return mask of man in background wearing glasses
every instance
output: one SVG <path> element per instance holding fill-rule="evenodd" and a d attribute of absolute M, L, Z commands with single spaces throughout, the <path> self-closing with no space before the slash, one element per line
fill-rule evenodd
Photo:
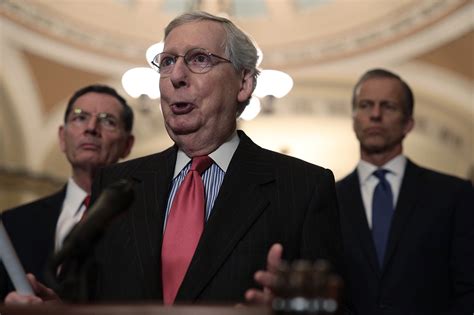
<path fill-rule="evenodd" d="M 78 90 L 69 100 L 64 117 L 64 124 L 59 127 L 59 144 L 70 164 L 72 174 L 67 183 L 60 191 L 54 194 L 17 208 L 5 211 L 2 215 L 2 220 L 26 272 L 33 274 L 39 281 L 43 282 L 48 257 L 54 252 L 61 248 L 64 238 L 83 215 L 88 203 L 93 179 L 100 168 L 116 162 L 130 153 L 134 140 L 132 133 L 133 119 L 133 114 L 132 110 L 123 98 L 111 87 L 100 85 L 91 85 Z M 0 294 L 1 300 L 12 288 L 8 282 L 3 267 L 0 273 Z"/>

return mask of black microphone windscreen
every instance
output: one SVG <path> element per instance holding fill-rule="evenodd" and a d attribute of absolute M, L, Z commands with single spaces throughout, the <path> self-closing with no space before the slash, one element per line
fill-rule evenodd
<path fill-rule="evenodd" d="M 131 204 L 133 200 L 133 182 L 129 180 L 120 180 L 105 188 L 98 198 L 89 209 L 87 214 L 83 220 L 73 228 L 64 241 L 61 250 L 55 255 L 54 259 L 55 263 L 59 265 L 64 259 L 70 256 L 81 255 L 90 248 L 92 244 L 108 224 L 113 218 L 127 209 Z"/>

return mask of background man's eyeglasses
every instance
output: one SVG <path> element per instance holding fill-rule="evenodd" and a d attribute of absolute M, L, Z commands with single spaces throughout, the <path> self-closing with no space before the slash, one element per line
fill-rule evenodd
<path fill-rule="evenodd" d="M 67 123 L 77 127 L 86 127 L 94 115 L 90 113 L 79 108 L 74 108 L 69 117 Z M 104 112 L 95 114 L 95 116 L 99 126 L 105 130 L 114 131 L 119 129 L 120 122 L 118 118 L 111 114 Z"/>

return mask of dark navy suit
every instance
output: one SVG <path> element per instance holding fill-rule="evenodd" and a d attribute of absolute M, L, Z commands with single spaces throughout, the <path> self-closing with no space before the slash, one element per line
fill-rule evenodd
<path fill-rule="evenodd" d="M 370 229 L 367 221 L 361 194 L 358 175 L 356 170 L 336 184 L 341 217 L 341 224 L 349 282 L 348 288 L 357 314 L 368 315 L 399 314 L 397 315 L 424 314 L 471 314 L 474 310 L 474 195 L 471 183 L 452 176 L 444 175 L 418 166 L 408 160 L 393 218 L 383 267 L 379 269 Z"/>
<path fill-rule="evenodd" d="M 271 245 L 278 242 L 284 246 L 284 258 L 291 259 L 304 258 L 308 259 L 327 258 L 341 271 L 342 259 L 341 237 L 334 179 L 331 171 L 294 158 L 263 149 L 252 142 L 243 132 L 239 132 L 240 143 L 230 163 L 209 219 L 206 224 L 192 261 L 177 295 L 177 302 L 232 302 L 243 301 L 245 290 L 256 286 L 253 277 L 255 271 L 266 268 L 266 256 Z M 94 257 L 98 264 L 95 272 L 89 273 L 89 299 L 107 301 L 162 300 L 161 259 L 160 260 L 164 217 L 178 149 L 174 146 L 162 152 L 108 167 L 99 173 L 93 185 L 93 200 L 105 186 L 122 178 L 134 180 L 135 200 L 127 212 L 112 223 L 106 230 L 104 236 L 97 246 Z"/>
<path fill-rule="evenodd" d="M 40 281 L 44 283 L 44 272 L 47 264 L 47 260 L 54 251 L 55 241 L 56 226 L 62 207 L 65 196 L 66 187 L 54 194 L 27 204 L 6 211 L 2 213 L 1 218 L 6 230 L 10 237 L 13 245 L 26 272 L 33 273 Z M 0 273 L 0 297 L 2 301 L 7 293 L 13 289 L 4 269 L 1 264 Z"/>

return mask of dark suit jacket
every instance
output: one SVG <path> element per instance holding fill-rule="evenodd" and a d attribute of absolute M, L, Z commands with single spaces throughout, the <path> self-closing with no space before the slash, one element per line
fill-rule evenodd
<path fill-rule="evenodd" d="M 19 207 L 3 212 L 1 216 L 5 228 L 11 239 L 13 245 L 26 272 L 32 272 L 40 281 L 44 283 L 44 273 L 46 266 L 47 260 L 54 250 L 56 226 L 65 196 L 65 188 L 54 194 Z M 2 301 L 6 293 L 14 289 L 7 278 L 5 270 L 2 265 L 0 272 L 0 296 Z"/>
<path fill-rule="evenodd" d="M 252 142 L 243 132 L 239 132 L 241 141 L 230 163 L 210 217 L 207 223 L 187 273 L 177 295 L 177 302 L 228 302 L 243 301 L 245 290 L 256 286 L 253 279 L 254 271 L 266 268 L 266 255 L 271 245 L 276 242 L 283 243 L 285 259 L 304 258 L 308 259 L 325 258 L 331 261 L 337 268 L 341 268 L 342 249 L 334 179 L 331 171 L 294 158 L 263 149 Z M 96 272 L 89 272 L 90 298 L 94 300 L 120 301 L 143 300 L 162 300 L 161 259 L 162 232 L 166 205 L 171 186 L 177 151 L 177 147 L 171 147 L 163 152 L 111 166 L 99 173 L 93 185 L 93 199 L 108 185 L 122 178 L 133 179 L 134 183 L 135 200 L 126 213 L 108 226 L 94 253 L 98 264 Z"/>
<path fill-rule="evenodd" d="M 474 311 L 474 195 L 472 186 L 469 182 L 422 168 L 408 160 L 390 232 L 384 264 L 381 271 L 378 266 L 370 229 L 367 222 L 362 199 L 357 171 L 355 171 L 337 183 L 337 190 L 339 202 L 346 262 L 348 267 L 349 289 L 355 308 L 360 315 L 383 314 L 438 314 L 443 311 L 452 310 Z"/>

